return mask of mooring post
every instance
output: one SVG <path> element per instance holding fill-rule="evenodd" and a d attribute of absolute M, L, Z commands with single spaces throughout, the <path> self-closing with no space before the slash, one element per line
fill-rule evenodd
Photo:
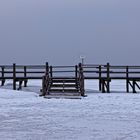
<path fill-rule="evenodd" d="M 107 63 L 107 93 L 110 93 L 110 65 L 111 64 Z"/>
<path fill-rule="evenodd" d="M 1 86 L 4 86 L 5 81 L 4 76 L 4 69 L 6 68 L 2 67 L 1 68 L 2 72 L 1 70 L 1 75 L 2 79 Z"/>
<path fill-rule="evenodd" d="M 129 68 L 130 67 L 126 66 L 126 92 L 129 93 Z"/>
<path fill-rule="evenodd" d="M 103 90 L 102 89 L 101 76 L 102 76 L 101 73 L 101 65 L 99 65 L 99 91 Z"/>
<path fill-rule="evenodd" d="M 13 63 L 13 90 L 16 90 L 16 65 L 17 64 Z"/>
<path fill-rule="evenodd" d="M 28 67 L 24 66 L 24 79 L 25 77 L 24 83 L 24 87 L 27 87 L 27 78 L 26 80 L 27 76 L 27 68 Z"/>

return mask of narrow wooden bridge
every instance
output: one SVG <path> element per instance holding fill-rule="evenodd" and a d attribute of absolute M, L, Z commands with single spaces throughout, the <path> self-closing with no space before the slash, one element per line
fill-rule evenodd
<path fill-rule="evenodd" d="M 87 64 L 81 65 L 83 64 L 79 64 L 74 66 L 49 66 L 47 62 L 45 65 L 16 65 L 15 63 L 12 65 L 0 65 L 0 71 L 1 75 L 0 78 L 1 82 L 1 86 L 4 86 L 6 80 L 12 80 L 13 82 L 13 88 L 14 90 L 18 89 L 18 90 L 22 89 L 22 84 L 25 88 L 26 87 L 29 80 L 33 80 L 38 79 L 42 80 L 42 94 L 43 96 L 50 95 L 57 95 L 62 94 L 64 95 L 69 93 L 69 95 L 76 95 L 85 96 L 84 83 L 84 79 L 90 79 L 94 80 L 94 79 L 99 81 L 99 90 L 103 93 L 110 93 L 111 91 L 111 81 L 116 80 L 125 80 L 126 82 L 126 92 L 130 92 L 131 91 L 134 93 L 140 91 L 140 84 L 139 86 L 140 78 L 140 66 L 127 66 L 111 65 L 108 63 L 104 65 Z"/>

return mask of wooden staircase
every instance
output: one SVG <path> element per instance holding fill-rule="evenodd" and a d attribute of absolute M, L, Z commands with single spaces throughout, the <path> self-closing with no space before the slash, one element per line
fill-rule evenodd
<path fill-rule="evenodd" d="M 61 74 L 67 73 L 69 74 L 69 72 L 74 73 L 72 76 L 55 76 L 54 73 L 57 71 L 51 66 L 52 67 L 48 67 L 48 73 L 47 71 L 44 77 L 43 75 L 42 90 L 42 95 L 48 98 L 52 98 L 54 97 L 59 98 L 63 97 L 72 98 L 76 98 L 81 96 L 85 96 L 84 89 L 84 77 L 82 69 L 82 65 L 80 63 L 79 65 L 74 67 L 74 70 L 60 70 L 56 72 L 58 73 L 63 73 Z M 69 68 L 67 65 L 66 68 Z M 63 65 L 63 69 L 65 68 Z M 59 68 L 61 68 L 60 66 Z"/>
<path fill-rule="evenodd" d="M 62 95 L 60 94 L 67 95 L 80 95 L 79 84 L 77 81 L 78 80 L 74 77 L 53 77 L 52 79 L 51 77 L 50 84 L 49 94 L 53 94 L 57 95 L 55 94 L 59 94 Z"/>

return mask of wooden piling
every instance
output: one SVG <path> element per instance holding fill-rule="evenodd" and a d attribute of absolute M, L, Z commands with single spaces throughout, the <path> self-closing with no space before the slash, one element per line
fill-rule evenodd
<path fill-rule="evenodd" d="M 126 92 L 129 93 L 129 68 L 130 67 L 126 66 Z"/>
<path fill-rule="evenodd" d="M 16 63 L 13 63 L 13 90 L 16 90 Z"/>
<path fill-rule="evenodd" d="M 107 93 L 110 93 L 110 65 L 111 64 L 107 63 Z"/>
<path fill-rule="evenodd" d="M 19 86 L 18 90 L 21 90 L 22 88 L 22 82 L 24 81 L 20 80 L 19 81 Z"/>
<path fill-rule="evenodd" d="M 53 75 L 53 70 L 51 69 L 53 69 L 51 65 L 50 67 L 50 76 L 52 79 Z"/>
<path fill-rule="evenodd" d="M 27 87 L 27 78 L 26 80 L 27 76 L 27 68 L 28 67 L 24 66 L 24 79 L 25 77 L 24 83 L 24 87 Z"/>
<path fill-rule="evenodd" d="M 102 89 L 101 76 L 102 78 L 101 69 L 101 65 L 99 65 L 99 91 L 103 90 Z"/>
<path fill-rule="evenodd" d="M 134 78 L 132 82 L 133 88 L 132 87 L 133 93 L 136 93 L 135 86 L 135 81 Z"/>
<path fill-rule="evenodd" d="M 78 90 L 78 67 L 79 66 L 75 65 L 75 73 L 76 83 L 76 87 Z"/>
<path fill-rule="evenodd" d="M 102 93 L 105 93 L 105 80 L 103 78 L 101 81 L 102 86 L 101 87 Z"/>
<path fill-rule="evenodd" d="M 80 88 L 81 96 L 85 96 L 85 92 L 84 85 L 85 87 L 84 83 L 84 79 L 83 68 L 81 63 L 79 63 L 79 78 L 80 78 L 79 80 L 80 84 Z"/>
<path fill-rule="evenodd" d="M 1 82 L 1 86 L 4 86 L 5 81 L 4 76 L 4 72 L 5 68 L 3 67 L 1 67 L 1 71 L 2 69 L 1 73 L 2 81 Z"/>
<path fill-rule="evenodd" d="M 46 62 L 45 67 L 45 75 L 48 75 L 49 71 L 49 67 L 48 62 Z"/>
<path fill-rule="evenodd" d="M 43 76 L 42 83 L 42 92 L 41 96 L 45 96 L 46 94 L 46 76 Z"/>

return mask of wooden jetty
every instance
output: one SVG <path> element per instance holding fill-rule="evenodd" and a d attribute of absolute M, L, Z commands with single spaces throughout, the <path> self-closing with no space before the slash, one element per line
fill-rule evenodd
<path fill-rule="evenodd" d="M 85 79 L 95 79 L 99 80 L 99 91 L 102 91 L 102 93 L 106 93 L 104 92 L 110 93 L 110 84 L 112 80 L 125 80 L 126 82 L 126 92 L 128 93 L 130 90 L 131 87 L 133 93 L 137 93 L 136 88 L 139 90 L 140 90 L 140 84 L 139 86 L 140 78 L 140 66 L 127 66 L 111 65 L 108 63 L 105 65 L 88 65 L 90 64 L 83 65 L 83 71 Z M 88 75 L 90 72 L 90 76 Z"/>
<path fill-rule="evenodd" d="M 45 74 L 47 62 L 46 65 L 25 65 L 27 66 L 21 65 L 16 65 L 15 63 L 12 65 L 0 65 L 1 71 L 0 70 L 1 75 L 0 78 L 1 82 L 1 86 L 4 86 L 6 80 L 13 80 L 13 90 L 17 90 L 16 89 L 20 90 L 22 88 L 22 84 L 24 81 L 24 87 L 28 86 L 27 85 L 28 80 L 41 79 L 43 78 L 41 77 Z M 17 86 L 17 81 L 19 84 L 18 88 Z"/>
<path fill-rule="evenodd" d="M 0 71 L 1 75 L 0 78 L 1 82 L 1 86 L 4 86 L 6 80 L 12 80 L 13 82 L 13 90 L 19 89 L 18 90 L 22 89 L 22 86 L 26 87 L 29 80 L 33 80 L 38 79 L 42 80 L 42 95 L 44 96 L 53 95 L 51 96 L 58 95 L 70 95 L 71 97 L 75 95 L 80 96 L 85 96 L 84 84 L 84 80 L 86 79 L 90 79 L 94 80 L 95 79 L 99 81 L 99 90 L 103 93 L 110 93 L 111 91 L 111 81 L 116 80 L 125 80 L 126 82 L 126 92 L 130 92 L 131 88 L 133 93 L 137 93 L 140 88 L 139 81 L 140 83 L 140 66 L 127 66 L 111 65 L 108 63 L 104 65 L 86 64 L 82 65 L 80 62 L 78 65 L 72 66 L 49 66 L 47 61 L 44 65 L 18 65 L 14 63 L 13 65 L 0 65 Z"/>

